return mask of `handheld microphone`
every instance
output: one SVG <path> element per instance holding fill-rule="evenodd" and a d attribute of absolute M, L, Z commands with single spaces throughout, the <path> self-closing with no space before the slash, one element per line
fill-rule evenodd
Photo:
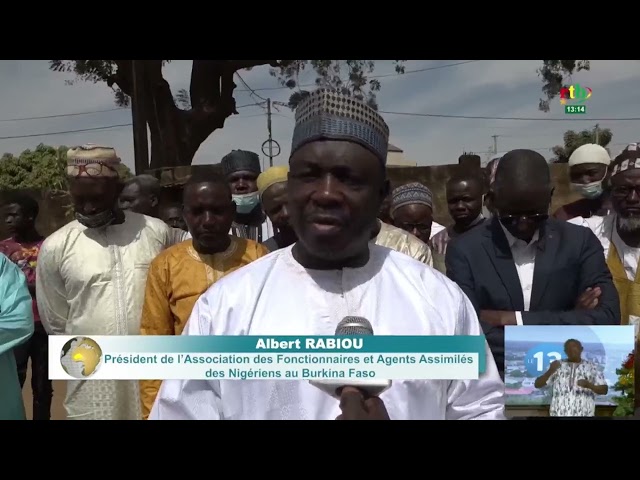
<path fill-rule="evenodd" d="M 391 380 L 374 379 L 337 379 L 315 380 L 308 383 L 339 400 L 341 389 L 347 386 L 354 387 L 364 392 L 369 396 L 378 396 L 390 388 L 392 384 Z M 335 336 L 352 335 L 368 336 L 374 334 L 371 323 L 366 318 L 355 316 L 346 316 L 338 325 L 335 332 Z"/>

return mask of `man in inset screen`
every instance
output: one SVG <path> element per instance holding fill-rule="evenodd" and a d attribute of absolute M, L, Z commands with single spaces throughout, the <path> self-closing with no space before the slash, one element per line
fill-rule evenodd
<path fill-rule="evenodd" d="M 608 391 L 608 386 L 602 372 L 598 366 L 592 362 L 582 359 L 583 346 L 578 340 L 570 339 L 564 343 L 564 350 L 567 356 L 567 360 L 557 360 L 552 363 L 548 371 L 535 380 L 535 388 L 542 388 L 550 384 L 552 390 L 552 398 L 550 408 L 550 416 L 567 417 L 591 417 L 595 415 L 595 396 L 600 395 L 606 395 Z"/>

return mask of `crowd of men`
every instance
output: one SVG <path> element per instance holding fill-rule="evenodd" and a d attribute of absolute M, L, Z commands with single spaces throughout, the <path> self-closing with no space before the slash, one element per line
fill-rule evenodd
<path fill-rule="evenodd" d="M 385 170 L 389 130 L 382 117 L 362 102 L 324 88 L 312 93 L 297 109 L 289 167 L 272 167 L 262 173 L 258 154 L 236 149 L 221 159 L 224 175 L 195 174 L 184 187 L 182 204 L 161 204 L 160 184 L 153 176 L 141 175 L 123 183 L 116 172 L 120 159 L 112 148 L 89 144 L 69 149 L 67 172 L 76 219 L 44 239 L 35 226 L 39 204 L 26 195 L 6 196 L 3 207 L 10 236 L 0 246 L 0 362 L 0 414 L 0 418 L 24 419 L 21 391 L 31 359 L 34 419 L 49 419 L 52 394 L 48 373 L 47 335 L 332 335 L 339 321 L 350 314 L 367 318 L 378 335 L 487 335 L 487 367 L 478 380 L 402 381 L 378 397 L 370 397 L 356 388 L 343 388 L 340 402 L 303 381 L 149 380 L 145 381 L 69 380 L 64 405 L 69 419 L 504 419 L 504 327 L 512 325 L 639 325 L 640 302 L 640 151 L 634 143 L 612 161 L 605 148 L 588 144 L 574 151 L 569 163 L 572 185 L 584 198 L 549 215 L 553 186 L 547 161 L 533 150 L 514 150 L 491 162 L 484 171 L 462 173 L 446 182 L 446 198 L 453 224 L 447 229 L 433 221 L 432 191 L 418 182 L 391 189 Z M 538 382 L 542 385 L 578 382 L 570 391 L 581 400 L 564 402 L 553 413 L 560 416 L 593 416 L 601 380 L 556 374 L 557 367 Z M 568 360 L 586 364 L 578 353 Z"/>

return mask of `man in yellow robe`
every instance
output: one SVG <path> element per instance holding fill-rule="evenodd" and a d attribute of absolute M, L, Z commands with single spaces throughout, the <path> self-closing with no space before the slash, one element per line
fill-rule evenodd
<path fill-rule="evenodd" d="M 274 228 L 274 235 L 262 243 L 269 251 L 273 251 L 290 246 L 296 242 L 297 238 L 295 233 L 289 222 L 287 189 L 288 171 L 288 166 L 274 166 L 259 175 L 257 180 L 257 184 L 261 203 L 264 211 L 270 220 Z"/>
<path fill-rule="evenodd" d="M 180 335 L 198 298 L 217 280 L 268 253 L 266 248 L 254 241 L 228 235 L 235 213 L 235 205 L 231 198 L 231 190 L 226 182 L 209 177 L 192 177 L 184 189 L 184 218 L 193 237 L 165 250 L 151 262 L 146 287 L 141 324 L 141 335 Z M 147 419 L 161 383 L 159 380 L 144 380 L 140 382 L 143 419 Z"/>

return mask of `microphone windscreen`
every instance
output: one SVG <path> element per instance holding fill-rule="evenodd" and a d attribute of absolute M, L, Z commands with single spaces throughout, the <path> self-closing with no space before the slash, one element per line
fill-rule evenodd
<path fill-rule="evenodd" d="M 374 334 L 371 323 L 365 317 L 351 316 L 347 316 L 337 325 L 335 333 L 336 336 L 343 335 L 355 335 L 366 336 Z"/>

